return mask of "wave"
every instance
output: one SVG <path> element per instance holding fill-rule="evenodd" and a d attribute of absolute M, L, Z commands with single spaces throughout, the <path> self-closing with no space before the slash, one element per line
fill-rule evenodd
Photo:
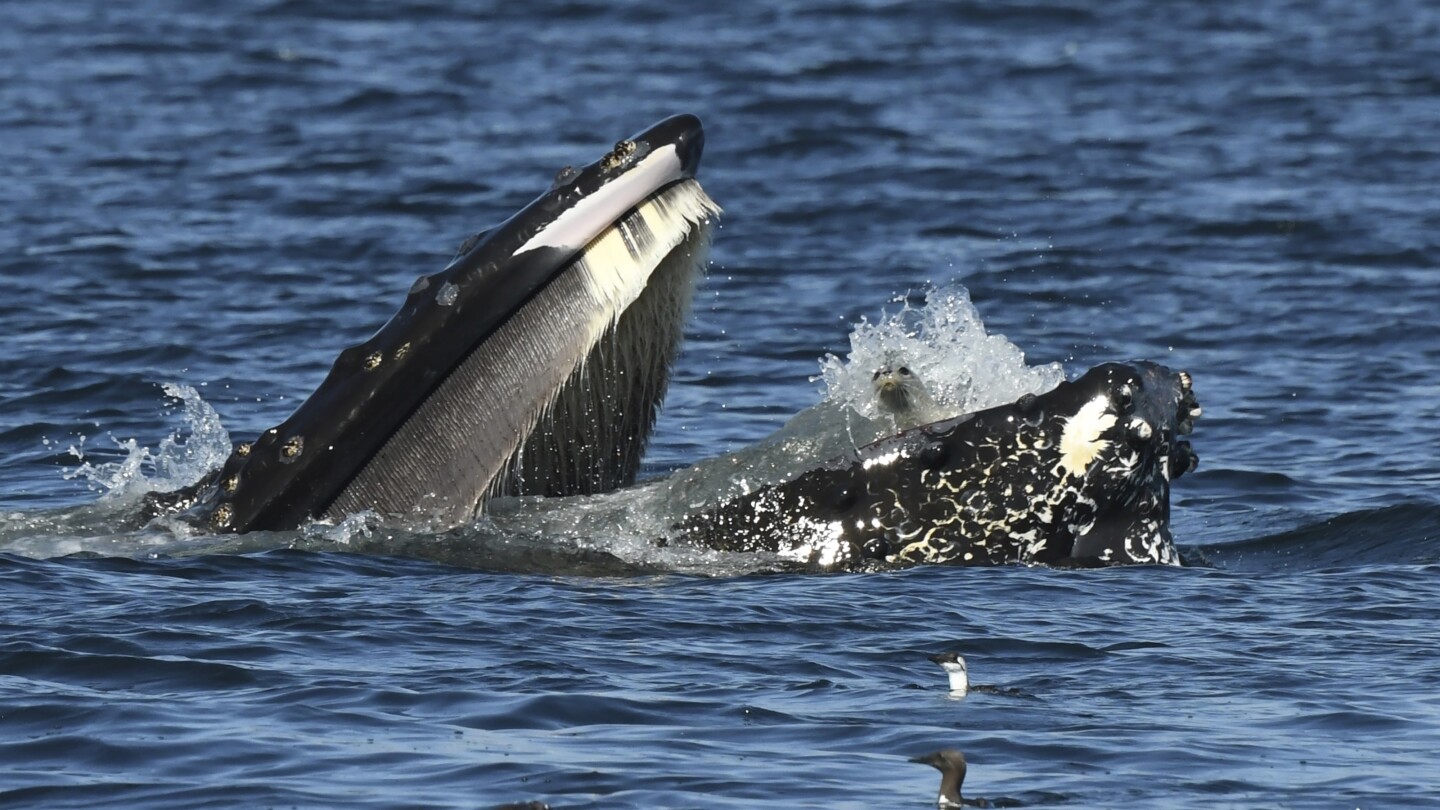
<path fill-rule="evenodd" d="M 1440 504 L 1415 502 L 1349 512 L 1298 528 L 1251 539 L 1221 544 L 1193 546 L 1186 550 L 1187 562 L 1235 571 L 1299 571 L 1384 565 L 1420 565 L 1440 562 Z"/>

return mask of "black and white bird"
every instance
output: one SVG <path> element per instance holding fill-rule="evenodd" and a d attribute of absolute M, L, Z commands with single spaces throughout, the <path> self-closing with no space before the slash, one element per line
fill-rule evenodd
<path fill-rule="evenodd" d="M 966 660 L 956 652 L 945 652 L 929 656 L 929 660 L 941 666 L 948 675 L 950 694 L 955 697 L 964 697 L 970 690 Z"/>

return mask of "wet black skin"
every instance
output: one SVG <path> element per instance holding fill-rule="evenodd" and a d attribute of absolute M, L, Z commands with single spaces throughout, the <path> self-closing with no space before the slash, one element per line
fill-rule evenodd
<path fill-rule="evenodd" d="M 452 369 L 574 258 L 574 253 L 545 247 L 515 254 L 537 232 L 583 198 L 596 191 L 661 144 L 675 145 L 684 177 L 693 177 L 703 150 L 704 134 L 695 116 L 677 114 L 619 143 L 613 151 L 582 169 L 561 171 L 555 186 L 499 226 L 479 235 L 445 271 L 418 279 L 397 314 L 365 343 L 343 350 L 319 388 L 290 417 L 252 442 L 240 444 L 218 473 L 190 490 L 151 499 L 150 513 L 189 506 L 196 521 L 216 531 L 290 530 L 323 513 L 364 465 Z M 437 304 L 437 296 L 452 288 L 455 296 L 446 305 Z"/>
<path fill-rule="evenodd" d="M 680 541 L 727 551 L 775 553 L 801 563 L 840 570 L 923 563 L 966 565 L 1025 563 L 1064 565 L 1177 562 L 1169 530 L 1169 480 L 1194 468 L 1195 456 L 1188 443 L 1176 440 L 1198 408 L 1186 376 L 1152 363 L 1105 364 L 1040 396 L 1027 395 L 1016 402 L 909 430 L 828 462 L 793 479 L 699 510 L 676 526 Z M 1067 422 L 1099 396 L 1115 422 L 1102 436 L 1106 445 L 1078 475 L 1064 472 L 1059 449 Z"/>

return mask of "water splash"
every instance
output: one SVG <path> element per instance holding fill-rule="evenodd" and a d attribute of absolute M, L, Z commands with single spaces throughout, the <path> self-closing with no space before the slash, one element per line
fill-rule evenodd
<path fill-rule="evenodd" d="M 144 527 L 128 523 L 142 494 L 186 487 L 221 465 L 231 451 L 230 438 L 214 409 L 191 386 L 163 385 L 184 423 L 151 450 L 134 439 L 116 440 L 125 457 L 113 462 L 87 462 L 83 440 L 72 450 L 81 462 L 66 477 L 84 479 L 102 494 L 97 501 L 56 514 L 0 515 L 0 550 L 40 557 L 82 551 L 115 554 L 244 553 L 279 547 L 415 555 L 471 567 L 598 573 L 659 570 L 723 576 L 787 568 L 787 561 L 772 556 L 728 553 L 659 541 L 689 512 L 749 490 L 789 478 L 894 430 L 878 414 L 870 377 L 880 364 L 905 364 L 922 377 L 936 400 L 955 414 L 1012 401 L 1025 393 L 1046 391 L 1064 379 L 1060 365 L 1027 366 L 1022 351 L 1001 336 L 988 334 L 964 287 L 954 284 L 930 290 L 922 306 L 903 305 L 899 311 L 855 324 L 846 357 L 821 357 L 818 381 L 824 381 L 824 396 L 770 436 L 735 454 L 704 460 L 667 478 L 613 493 L 591 497 L 499 499 L 473 524 L 451 532 L 387 525 L 371 512 L 352 515 L 332 524 L 317 520 L 296 532 L 208 536 L 178 518 L 162 518 Z"/>
<path fill-rule="evenodd" d="M 359 544 L 375 537 L 383 522 L 380 516 L 372 510 L 366 510 L 343 517 L 338 521 L 331 523 L 320 520 L 312 521 L 301 527 L 302 538 L 304 542 L 312 544 L 328 543 L 339 549 Z"/>
<path fill-rule="evenodd" d="M 871 379 L 875 369 L 884 364 L 906 364 L 926 381 L 932 396 L 951 416 L 1013 401 L 1026 393 L 1043 393 L 1064 380 L 1064 370 L 1058 363 L 1028 366 L 1021 350 L 1002 336 L 988 334 L 964 287 L 954 283 L 930 290 L 922 307 L 908 305 L 874 322 L 863 319 L 850 334 L 851 352 L 843 359 L 828 354 L 820 362 L 825 391 L 821 401 L 793 417 L 775 433 L 740 451 L 700 462 L 665 479 L 605 495 L 559 499 L 505 499 L 491 504 L 490 515 L 496 528 L 510 536 L 539 544 L 579 542 L 633 564 L 691 573 L 727 575 L 785 568 L 785 560 L 753 554 L 730 554 L 682 545 L 656 545 L 686 513 L 798 475 L 828 460 L 895 431 L 892 423 L 878 412 Z"/>
<path fill-rule="evenodd" d="M 919 376 L 948 417 L 1011 402 L 1027 393 L 1040 394 L 1053 388 L 1066 378 L 1060 363 L 1026 366 L 1024 352 L 1001 335 L 988 334 L 966 288 L 954 282 L 927 290 L 924 306 L 912 307 L 906 298 L 901 309 L 873 323 L 863 317 L 850 334 L 851 352 L 843 360 L 831 354 L 822 359 L 819 380 L 825 385 L 825 399 L 851 408 L 869 420 L 879 416 L 871 380 L 877 367 L 905 365 Z"/>
<path fill-rule="evenodd" d="M 1026 393 L 1046 392 L 1065 379 L 1061 365 L 1026 366 L 1023 352 L 1002 336 L 988 334 L 964 287 L 955 282 L 929 290 L 924 305 L 913 308 L 907 301 L 898 312 L 882 316 L 877 323 L 863 318 L 850 333 L 851 352 L 843 359 L 828 354 L 820 362 L 825 391 L 820 402 L 791 418 L 784 426 L 758 443 L 728 456 L 704 461 L 673 476 L 668 483 L 672 510 L 736 496 L 756 487 L 792 478 L 820 463 L 896 432 L 896 422 L 879 411 L 871 377 L 880 365 L 906 365 L 922 379 L 937 405 L 936 420 L 1013 401 Z"/>
<path fill-rule="evenodd" d="M 83 440 L 68 449 L 81 463 L 61 474 L 68 480 L 83 478 L 91 488 L 101 493 L 100 501 L 131 502 L 147 492 L 175 490 L 194 483 L 207 473 L 221 466 L 231 451 L 230 438 L 217 413 L 192 386 L 165 382 L 161 389 L 182 410 L 183 428 L 163 438 L 154 450 L 143 446 L 135 439 L 112 439 L 126 455 L 120 461 L 93 463 L 86 460 Z"/>

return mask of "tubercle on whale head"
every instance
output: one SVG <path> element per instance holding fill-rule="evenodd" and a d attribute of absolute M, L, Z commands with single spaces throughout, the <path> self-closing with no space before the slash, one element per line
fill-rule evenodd
<path fill-rule="evenodd" d="M 1115 416 L 1115 437 L 1136 450 L 1152 448 L 1171 457 L 1169 471 L 1172 478 L 1194 469 L 1199 460 L 1189 443 L 1177 440 L 1179 436 L 1190 434 L 1201 410 L 1194 392 L 1192 375 L 1185 371 L 1174 371 L 1162 365 L 1148 361 L 1132 361 L 1128 363 L 1111 363 L 1098 366 L 1072 384 L 1108 395 L 1111 400 L 1110 410 Z"/>
<path fill-rule="evenodd" d="M 1126 363 L 1110 363 L 1099 365 L 1074 383 L 1078 385 L 1088 383 L 1109 393 L 1113 401 L 1115 415 L 1125 418 L 1126 427 L 1132 427 L 1141 420 L 1153 430 L 1167 432 L 1172 435 L 1183 435 L 1191 432 L 1194 420 L 1202 414 L 1193 386 L 1193 377 L 1186 371 L 1175 371 L 1154 362 L 1137 360 Z"/>
<path fill-rule="evenodd" d="M 698 169 L 705 145 L 705 135 L 703 125 L 698 117 L 691 114 L 682 113 L 668 117 L 626 139 L 648 149 L 653 149 L 660 145 L 673 145 L 680 162 L 680 171 L 684 177 L 694 177 Z"/>

